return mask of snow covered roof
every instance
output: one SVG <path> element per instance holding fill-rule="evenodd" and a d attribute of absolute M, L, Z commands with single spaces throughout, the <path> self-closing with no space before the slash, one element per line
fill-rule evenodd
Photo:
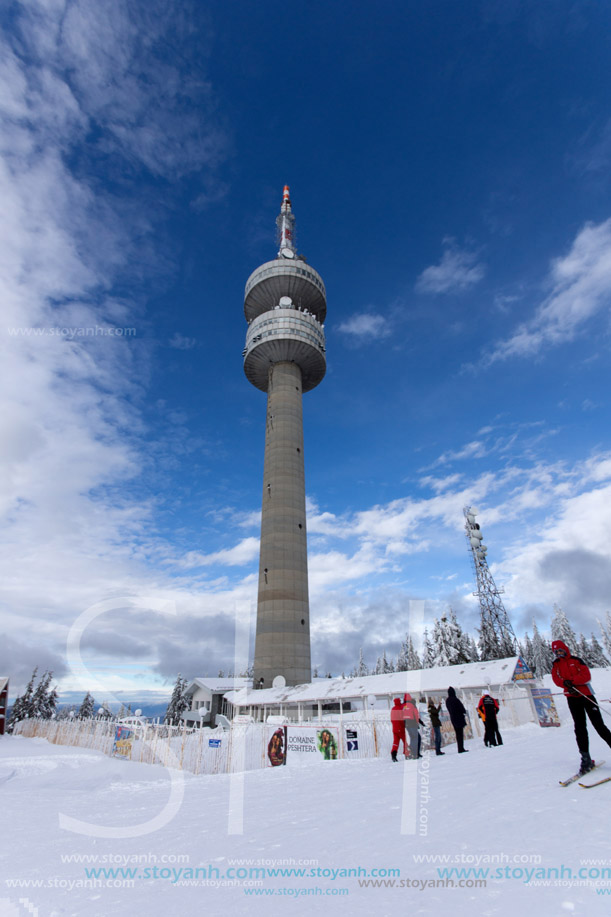
<path fill-rule="evenodd" d="M 449 686 L 459 689 L 480 688 L 511 683 L 519 659 L 516 655 L 505 659 L 426 669 L 350 678 L 317 679 L 311 683 L 290 687 L 249 690 L 245 688 L 227 692 L 225 697 L 233 706 L 267 706 L 288 703 L 331 702 L 335 700 L 367 696 L 371 694 L 380 696 L 401 695 L 406 692 L 413 694 L 446 694 Z"/>
<path fill-rule="evenodd" d="M 0 676 L 0 693 L 4 690 L 8 683 L 9 679 L 8 677 L 4 677 Z"/>
<path fill-rule="evenodd" d="M 212 693 L 224 693 L 238 689 L 245 689 L 252 685 L 252 679 L 242 677 L 232 678 L 225 678 L 221 677 L 215 678 L 209 678 L 195 678 L 185 690 L 185 694 L 193 694 L 198 687 L 207 690 Z"/>

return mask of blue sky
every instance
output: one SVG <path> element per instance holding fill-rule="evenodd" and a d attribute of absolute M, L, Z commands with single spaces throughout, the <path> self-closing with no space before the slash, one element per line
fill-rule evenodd
<path fill-rule="evenodd" d="M 304 401 L 313 664 L 337 674 L 352 669 L 362 645 L 367 660 L 396 652 L 409 625 L 409 599 L 425 599 L 425 624 L 451 604 L 471 632 L 479 622 L 461 512 L 466 502 L 478 506 L 492 568 L 518 636 L 536 620 L 546 630 L 554 602 L 588 635 L 608 609 L 611 586 L 611 443 L 609 433 L 609 299 L 611 291 L 611 213 L 610 8 L 594 2 L 307 2 L 141 2 L 36 0 L 3 4 L 0 64 L 3 354 L 0 597 L 5 638 L 0 664 L 20 686 L 35 664 L 54 669 L 65 688 L 79 687 L 65 652 L 69 631 L 96 602 L 108 603 L 82 634 L 83 660 L 111 692 L 153 690 L 177 675 L 215 674 L 246 654 L 234 631 L 254 616 L 266 398 L 246 381 L 242 368 L 244 283 L 255 266 L 275 256 L 275 222 L 284 183 L 290 184 L 300 247 L 327 286 L 327 377 Z"/>

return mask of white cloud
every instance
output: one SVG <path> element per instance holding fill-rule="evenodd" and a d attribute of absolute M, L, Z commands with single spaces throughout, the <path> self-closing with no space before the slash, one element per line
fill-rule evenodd
<path fill-rule="evenodd" d="M 34 2 L 18 5 L 11 29 L 19 36 L 11 48 L 8 30 L 0 40 L 0 295 L 0 384 L 4 393 L 0 419 L 0 597 L 4 626 L 14 641 L 10 662 L 35 663 L 31 647 L 43 645 L 59 659 L 67 627 L 85 607 L 111 594 L 164 592 L 185 604 L 191 600 L 186 583 L 155 572 L 147 564 L 151 556 L 163 554 L 152 524 L 153 503 L 130 492 L 130 483 L 138 479 L 148 457 L 138 441 L 144 425 L 132 402 L 149 372 L 147 350 L 139 340 L 140 310 L 138 300 L 122 301 L 109 292 L 124 270 L 145 260 L 142 242 L 153 226 L 145 204 L 129 200 L 129 173 L 135 166 L 172 177 L 215 163 L 223 144 L 201 109 L 196 122 L 182 116 L 185 99 L 209 101 L 210 87 L 181 85 L 175 67 L 160 64 L 145 46 L 159 47 L 175 13 L 164 4 L 129 5 L 105 0 L 98 2 Z M 116 157 L 125 177 L 121 203 L 104 193 L 98 179 L 88 180 L 88 157 L 100 153 L 88 132 L 93 124 L 107 155 Z M 135 337 L 66 335 L 61 328 L 114 328 L 118 325 L 135 327 Z M 78 177 L 69 167 L 72 152 L 80 154 Z M 137 10 L 146 14 L 146 29 L 129 17 Z M 153 647 L 158 628 L 149 637 Z"/>
<path fill-rule="evenodd" d="M 387 337 L 391 333 L 391 329 L 386 318 L 376 313 L 361 313 L 353 316 L 348 320 L 342 323 L 338 327 L 339 331 L 350 336 L 354 339 L 363 342 L 367 339 L 382 339 Z"/>
<path fill-rule="evenodd" d="M 175 332 L 173 336 L 169 339 L 168 343 L 171 348 L 182 350 L 191 350 L 197 346 L 197 339 L 184 336 L 180 332 Z"/>
<path fill-rule="evenodd" d="M 523 323 L 507 340 L 497 343 L 485 360 L 486 364 L 514 357 L 533 356 L 546 347 L 573 340 L 587 321 L 603 310 L 607 310 L 611 293 L 611 218 L 600 224 L 587 223 L 578 233 L 567 255 L 554 260 L 551 266 L 548 281 L 552 291 L 538 307 L 532 319 Z"/>
<path fill-rule="evenodd" d="M 485 271 L 484 265 L 478 262 L 478 254 L 468 250 L 461 250 L 454 247 L 448 247 L 444 252 L 440 263 L 426 268 L 420 275 L 416 284 L 416 289 L 421 292 L 434 294 L 451 292 L 466 289 L 475 285 L 484 277 Z"/>
<path fill-rule="evenodd" d="M 259 554 L 259 537 L 247 537 L 231 548 L 221 550 L 207 555 L 199 552 L 189 552 L 176 562 L 178 567 L 189 569 L 195 567 L 215 565 L 242 566 L 253 563 Z"/>

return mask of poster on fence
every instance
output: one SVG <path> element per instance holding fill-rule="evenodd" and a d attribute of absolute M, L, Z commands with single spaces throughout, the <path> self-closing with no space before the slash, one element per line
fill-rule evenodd
<path fill-rule="evenodd" d="M 530 689 L 532 698 L 538 718 L 540 726 L 544 727 L 551 726 L 561 726 L 559 716 L 554 701 L 553 697 L 548 689 L 531 687 Z"/>
<path fill-rule="evenodd" d="M 134 739 L 134 733 L 132 729 L 128 727 L 119 725 L 115 727 L 115 735 L 111 755 L 127 759 L 131 759 L 133 741 Z"/>
<path fill-rule="evenodd" d="M 292 725 L 276 726 L 268 726 L 266 737 L 268 766 L 276 766 L 290 764 L 315 763 L 339 759 L 339 732 L 338 727 L 316 726 L 300 726 Z"/>

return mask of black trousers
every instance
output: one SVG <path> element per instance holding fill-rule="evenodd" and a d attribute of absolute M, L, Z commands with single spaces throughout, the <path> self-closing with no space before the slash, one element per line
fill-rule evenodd
<path fill-rule="evenodd" d="M 484 725 L 485 729 L 484 742 L 487 746 L 489 744 L 493 746 L 504 744 L 498 728 L 498 723 L 496 716 L 492 716 L 488 712 Z"/>
<path fill-rule="evenodd" d="M 464 751 L 464 741 L 463 736 L 464 730 L 464 726 L 459 727 L 453 726 L 456 735 L 456 739 L 459 753 Z"/>
<path fill-rule="evenodd" d="M 568 696 L 567 701 L 574 723 L 576 739 L 580 753 L 589 754 L 589 738 L 587 728 L 586 715 L 597 732 L 607 743 L 611 748 L 611 732 L 605 725 L 594 695 L 586 696 Z"/>

